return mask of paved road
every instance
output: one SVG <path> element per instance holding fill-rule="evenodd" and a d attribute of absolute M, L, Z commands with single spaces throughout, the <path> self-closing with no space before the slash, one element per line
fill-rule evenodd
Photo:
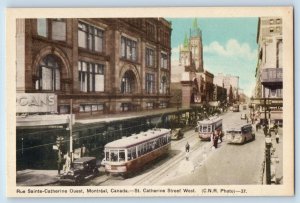
<path fill-rule="evenodd" d="M 202 165 L 195 170 L 194 172 L 187 175 L 164 182 L 165 185 L 216 185 L 237 184 L 235 185 L 244 184 L 261 184 L 262 178 L 262 171 L 264 156 L 264 144 L 265 138 L 261 131 L 256 134 L 256 140 L 242 145 L 227 144 L 226 140 L 220 145 L 218 149 L 212 151 Z M 246 123 L 246 121 L 240 119 L 241 113 L 245 113 L 246 111 L 242 112 L 228 112 L 223 117 L 223 124 L 225 130 L 233 125 L 241 123 Z"/>
<path fill-rule="evenodd" d="M 196 185 L 251 184 L 261 184 L 262 176 L 262 165 L 264 157 L 264 137 L 262 132 L 257 133 L 255 141 L 247 143 L 243 145 L 235 145 L 227 144 L 225 140 L 217 149 L 213 149 L 210 142 L 200 141 L 197 134 L 191 130 L 185 134 L 185 138 L 179 141 L 172 141 L 172 149 L 168 156 L 152 164 L 147 166 L 138 174 L 125 180 L 119 177 L 113 177 L 104 175 L 87 182 L 86 185 Z M 246 121 L 240 119 L 240 115 L 246 111 L 241 112 L 229 112 L 223 115 L 223 126 L 224 130 L 234 125 L 241 123 L 246 123 Z M 191 151 L 189 155 L 189 160 L 186 160 L 184 149 L 187 141 L 191 144 Z"/>

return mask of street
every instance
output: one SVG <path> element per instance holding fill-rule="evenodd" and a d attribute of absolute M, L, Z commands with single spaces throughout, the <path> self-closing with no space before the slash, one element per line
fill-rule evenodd
<path fill-rule="evenodd" d="M 212 144 L 208 141 L 200 141 L 198 134 L 193 130 L 186 132 L 184 138 L 180 140 L 172 141 L 171 149 L 168 155 L 146 166 L 137 174 L 132 177 L 126 179 L 116 176 L 112 176 L 102 175 L 85 183 L 85 185 L 212 185 L 216 184 L 220 185 L 225 184 L 261 184 L 264 155 L 264 137 L 262 131 L 256 134 L 256 140 L 250 142 L 242 145 L 238 145 L 228 144 L 225 139 L 216 149 L 211 148 Z M 247 122 L 240 119 L 241 113 L 246 113 L 246 110 L 239 112 L 227 112 L 222 115 L 223 121 L 223 130 L 240 123 Z M 191 147 L 188 160 L 186 161 L 185 146 L 188 141 Z"/>

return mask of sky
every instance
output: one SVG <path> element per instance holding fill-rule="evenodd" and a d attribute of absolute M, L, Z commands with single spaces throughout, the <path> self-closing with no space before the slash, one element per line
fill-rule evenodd
<path fill-rule="evenodd" d="M 204 65 L 204 69 L 216 75 L 219 73 L 228 74 L 239 76 L 239 85 L 246 95 L 251 96 L 255 85 L 255 72 L 257 61 L 257 51 L 258 47 L 256 42 L 258 18 L 197 18 L 198 24 L 202 32 L 203 55 Z M 178 61 L 179 53 L 179 45 L 183 43 L 185 34 L 189 35 L 190 29 L 195 18 L 168 18 L 168 20 L 172 22 L 172 34 L 171 38 L 172 54 L 172 62 Z"/>

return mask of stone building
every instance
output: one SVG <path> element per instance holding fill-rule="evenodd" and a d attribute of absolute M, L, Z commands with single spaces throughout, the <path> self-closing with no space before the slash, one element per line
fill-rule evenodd
<path fill-rule="evenodd" d="M 266 110 L 269 111 L 270 118 L 269 119 L 276 122 L 282 123 L 282 110 L 283 102 L 282 104 L 283 84 L 282 78 L 283 60 L 282 56 L 283 54 L 283 50 L 282 23 L 282 19 L 277 17 L 260 17 L 258 23 L 258 31 L 257 35 L 258 51 L 258 61 L 256 71 L 256 82 L 255 95 L 256 97 L 254 103 L 259 104 L 263 104 L 262 100 L 267 97 L 268 101 L 268 105 Z M 265 105 L 260 105 L 262 111 Z"/>
<path fill-rule="evenodd" d="M 182 106 L 188 108 L 192 106 L 207 104 L 211 101 L 213 101 L 213 94 L 214 90 L 213 81 L 214 75 L 208 71 L 204 70 L 203 61 L 203 56 L 202 33 L 198 24 L 197 19 L 194 19 L 190 32 L 189 37 L 186 33 L 182 44 L 179 47 L 179 55 L 178 60 L 172 62 L 172 77 L 171 86 L 172 92 L 176 92 L 181 91 L 181 102 Z M 178 95 L 176 98 L 172 98 L 171 101 L 173 105 L 177 105 L 178 101 Z"/>
<path fill-rule="evenodd" d="M 71 108 L 76 117 L 87 117 L 107 114 L 165 108 L 169 107 L 170 91 L 170 61 L 171 49 L 170 45 L 171 29 L 171 24 L 163 18 L 134 18 L 78 19 L 42 19 L 17 19 L 17 93 L 53 93 L 57 95 L 58 103 L 58 113 L 63 114 L 70 113 Z M 71 99 L 74 104 L 70 107 Z"/>

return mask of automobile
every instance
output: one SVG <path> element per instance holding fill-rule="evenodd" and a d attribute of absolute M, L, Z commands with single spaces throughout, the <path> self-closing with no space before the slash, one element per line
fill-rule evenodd
<path fill-rule="evenodd" d="M 60 178 L 59 181 L 61 183 L 79 184 L 87 180 L 97 176 L 99 173 L 98 167 L 96 163 L 96 158 L 94 157 L 82 157 L 73 161 L 70 170 L 64 172 Z"/>
<path fill-rule="evenodd" d="M 175 128 L 177 129 L 173 129 L 171 132 L 171 139 L 174 140 L 179 140 L 179 139 L 183 138 L 184 133 L 183 133 L 181 128 Z"/>
<path fill-rule="evenodd" d="M 251 124 L 241 124 L 227 130 L 226 133 L 226 141 L 227 139 L 228 143 L 237 144 L 243 144 L 251 140 L 255 140 L 255 134 L 253 133 L 252 126 Z"/>
<path fill-rule="evenodd" d="M 242 113 L 241 115 L 241 119 L 244 120 L 248 119 L 247 118 L 247 117 L 246 113 Z"/>

